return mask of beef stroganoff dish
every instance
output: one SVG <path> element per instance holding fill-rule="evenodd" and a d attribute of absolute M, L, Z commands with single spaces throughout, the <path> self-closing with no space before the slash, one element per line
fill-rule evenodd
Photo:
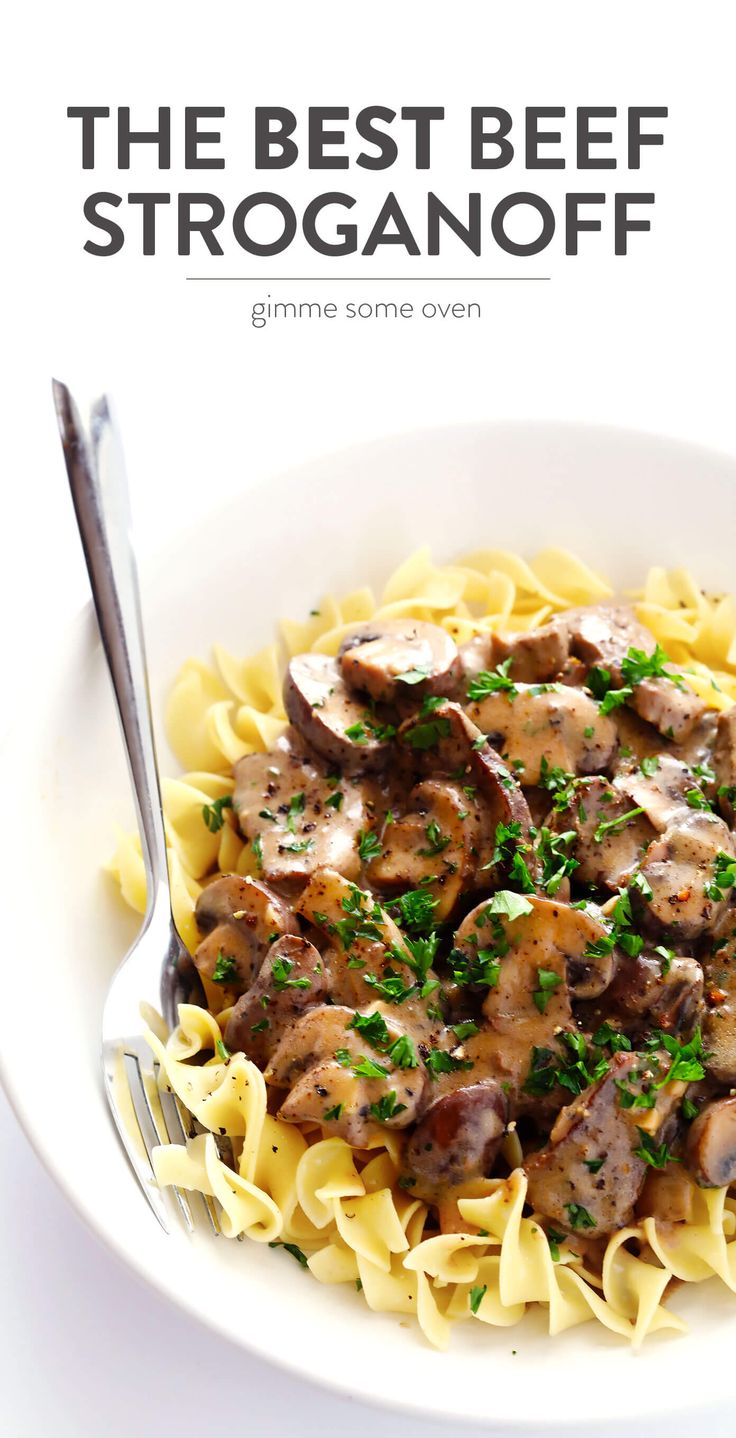
<path fill-rule="evenodd" d="M 635 1343 L 656 1330 L 685 1327 L 668 1302 L 679 1284 L 717 1276 L 736 1293 L 736 610 L 731 597 L 704 593 L 686 571 L 651 570 L 641 591 L 621 599 L 575 555 L 550 549 L 531 561 L 489 549 L 442 567 L 421 550 L 392 575 L 378 604 L 368 589 L 320 601 L 304 623 L 284 622 L 280 642 L 243 661 L 216 648 L 216 667 L 187 662 L 174 684 L 166 717 L 171 745 L 188 772 L 163 784 L 175 917 L 191 960 L 164 980 L 179 1002 L 172 1031 L 149 1009 L 144 1017 L 160 1076 L 190 1115 L 187 1142 L 155 1150 L 155 1178 L 214 1198 L 224 1234 L 272 1245 L 274 1264 L 295 1259 L 323 1283 L 349 1285 L 372 1309 L 415 1316 L 430 1342 L 445 1347 L 453 1319 L 514 1325 L 530 1305 L 545 1305 L 552 1334 L 592 1318 Z M 129 903 L 144 908 L 145 884 L 138 842 L 122 834 L 111 867 Z"/>

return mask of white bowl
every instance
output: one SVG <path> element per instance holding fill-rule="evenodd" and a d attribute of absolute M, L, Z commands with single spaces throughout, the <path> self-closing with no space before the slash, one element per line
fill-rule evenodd
<path fill-rule="evenodd" d="M 450 1351 L 440 1356 L 424 1343 L 415 1325 L 370 1312 L 352 1289 L 321 1287 L 282 1254 L 259 1245 L 163 1234 L 137 1189 L 118 1146 L 101 1089 L 99 1051 L 100 1016 L 106 985 L 137 927 L 99 868 L 110 852 L 114 824 L 131 825 L 132 807 L 108 683 L 90 609 L 85 610 L 36 661 L 24 693 L 23 725 L 5 747 L 2 770 L 6 822 L 14 823 L 17 865 L 6 881 L 3 1049 L 4 1077 L 16 1112 L 43 1161 L 90 1226 L 138 1273 L 205 1324 L 277 1364 L 352 1396 L 438 1417 L 541 1429 L 549 1424 L 641 1417 L 724 1401 L 736 1394 L 736 1299 L 716 1281 L 677 1292 L 673 1304 L 693 1326 L 687 1337 L 655 1336 L 638 1356 L 594 1323 L 550 1341 L 540 1312 L 507 1331 L 473 1323 L 457 1328 Z M 483 543 L 530 552 L 552 542 L 574 549 L 623 588 L 637 582 L 651 563 L 687 564 L 707 587 L 734 587 L 732 548 L 736 510 L 736 459 L 664 439 L 603 428 L 497 424 L 418 433 L 332 456 L 248 493 L 168 548 L 143 579 L 156 712 L 179 662 L 220 640 L 236 652 L 250 652 L 269 638 L 279 615 L 303 615 L 323 592 L 382 582 L 395 563 L 423 541 L 443 560 Z"/>

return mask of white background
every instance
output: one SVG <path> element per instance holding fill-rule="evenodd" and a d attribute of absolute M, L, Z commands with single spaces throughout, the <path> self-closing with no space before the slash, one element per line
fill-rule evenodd
<path fill-rule="evenodd" d="M 359 439 L 425 424 L 516 417 L 598 420 L 669 432 L 734 451 L 734 218 L 731 147 L 734 25 L 729 0 L 694 5 L 668 0 L 515 4 L 377 0 L 370 6 L 290 0 L 278 4 L 220 3 L 35 4 L 28 1 L 6 22 L 4 64 L 4 505 L 6 546 L 0 579 L 5 674 L 12 677 L 30 654 L 38 687 L 54 619 L 85 599 L 85 578 L 66 493 L 49 392 L 49 375 L 113 391 L 123 423 L 140 548 L 144 551 L 218 501 L 271 472 Z M 2 1290 L 2 1432 L 8 1436 L 162 1434 L 203 1426 L 263 1433 L 375 1432 L 377 1415 L 262 1369 L 163 1306 L 103 1252 L 57 1195 L 9 1113 L 2 1109 L 3 1231 L 7 1270 Z M 106 261 L 84 254 L 83 197 L 93 189 L 213 189 L 232 203 L 259 187 L 281 190 L 298 205 L 323 189 L 344 189 L 360 197 L 355 213 L 366 232 L 387 190 L 395 188 L 422 237 L 422 197 L 430 187 L 453 206 L 474 187 L 498 198 L 512 189 L 534 189 L 558 202 L 565 189 L 616 189 L 655 190 L 651 234 L 632 236 L 630 256 L 615 259 L 607 204 L 602 234 L 581 237 L 581 257 L 567 260 L 558 234 L 546 255 L 521 263 L 490 249 L 477 263 L 451 239 L 443 257 L 324 260 L 301 248 L 272 261 L 255 261 L 230 244 L 224 260 L 178 258 L 168 215 L 156 258 L 141 259 L 136 220 L 121 256 Z M 502 104 L 520 121 L 524 105 L 668 105 L 664 148 L 646 150 L 641 172 L 524 172 L 521 164 L 479 177 L 468 170 L 465 126 L 470 104 Z M 256 103 L 287 105 L 303 117 L 308 104 L 443 104 L 448 112 L 429 175 L 412 171 L 409 148 L 391 171 L 252 174 L 250 112 Z M 108 140 L 95 175 L 81 171 L 79 127 L 64 116 L 74 104 L 131 105 L 137 128 L 151 128 L 159 103 L 174 107 L 174 158 L 170 175 L 157 175 L 148 157 L 135 158 L 129 176 L 116 174 Z M 478 300 L 481 322 L 281 322 L 256 331 L 248 308 L 267 288 L 274 298 Z M 225 169 L 186 177 L 181 168 L 181 107 L 223 103 Z M 323 285 L 187 284 L 186 273 L 326 276 Z M 437 284 L 432 275 L 549 273 L 549 283 Z M 422 283 L 345 285 L 334 280 L 340 274 L 422 274 Z M 409 1438 L 427 1425 L 389 1418 L 386 1429 Z M 684 522 L 697 496 L 678 495 Z M 0 843 L 13 844 L 13 826 L 5 822 Z M 726 1414 L 709 1432 L 732 1431 Z M 614 154 L 625 154 L 619 120 Z M 566 119 L 564 155 L 574 154 Z M 322 557 L 314 549 L 316 586 Z"/>

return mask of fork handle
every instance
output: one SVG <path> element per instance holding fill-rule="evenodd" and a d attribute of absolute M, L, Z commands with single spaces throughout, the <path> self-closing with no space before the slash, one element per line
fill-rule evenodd
<path fill-rule="evenodd" d="M 110 673 L 135 796 L 147 883 L 146 922 L 164 900 L 171 916 L 171 908 L 164 825 L 156 759 L 136 563 L 131 539 L 129 498 L 121 443 L 106 395 L 93 401 L 86 427 L 67 385 L 53 380 L 53 391 L 70 487 L 90 581 L 101 640 Z"/>

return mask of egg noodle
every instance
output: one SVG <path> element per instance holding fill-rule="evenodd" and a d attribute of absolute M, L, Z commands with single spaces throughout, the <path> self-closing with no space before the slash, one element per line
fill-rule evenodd
<path fill-rule="evenodd" d="M 161 1066 L 161 1076 L 206 1132 L 180 1145 L 161 1146 L 154 1154 L 156 1181 L 202 1192 L 219 1201 L 223 1234 L 288 1246 L 321 1283 L 353 1285 L 372 1309 L 416 1316 L 427 1339 L 439 1348 L 447 1346 L 452 1319 L 474 1319 L 497 1327 L 515 1324 L 530 1303 L 547 1305 L 551 1335 L 593 1318 L 636 1343 L 657 1329 L 684 1329 L 684 1322 L 661 1304 L 671 1279 L 695 1283 L 717 1274 L 736 1294 L 736 1202 L 727 1189 L 703 1189 L 682 1175 L 691 1188 L 688 1222 L 666 1223 L 647 1216 L 608 1239 L 600 1275 L 589 1270 L 569 1240 L 552 1245 L 534 1216 L 524 1216 L 526 1183 L 519 1140 L 509 1133 L 502 1151 L 511 1173 L 504 1179 L 478 1180 L 439 1207 L 440 1232 L 426 1205 L 399 1186 L 400 1139 L 389 1131 L 369 1150 L 354 1150 L 340 1137 L 323 1138 L 318 1124 L 292 1125 L 269 1115 L 263 1074 L 239 1052 L 223 1060 L 222 1036 L 230 1010 L 222 1011 L 219 987 L 203 979 L 209 1010 L 182 1003 L 177 1028 L 169 1037 L 161 1020 L 150 1016 L 146 1036 Z M 209 832 L 202 809 L 233 792 L 232 766 L 241 756 L 270 748 L 287 724 L 281 696 L 284 658 L 311 650 L 334 655 L 349 628 L 372 617 L 409 616 L 443 626 L 459 644 L 484 631 L 529 630 L 569 606 L 600 602 L 614 591 L 575 555 L 549 548 L 529 562 L 506 550 L 478 550 L 457 564 L 436 566 L 426 548 L 408 558 L 388 580 L 379 603 L 367 587 L 338 600 L 325 596 L 305 622 L 283 621 L 281 640 L 242 660 L 216 645 L 214 668 L 190 659 L 176 678 L 165 715 L 170 744 L 187 773 L 162 783 L 175 921 L 191 952 L 200 941 L 193 911 L 204 881 L 219 873 L 253 874 L 252 852 L 237 833 L 231 809 L 218 833 Z M 709 707 L 723 710 L 736 702 L 736 602 L 731 595 L 706 596 L 686 570 L 653 568 L 633 598 L 639 616 Z M 141 913 L 145 907 L 145 880 L 139 838 L 121 833 L 110 867 L 126 901 Z M 222 1160 L 218 1144 L 223 1134 L 231 1145 L 234 1167 Z M 216 1055 L 200 1065 L 189 1062 L 203 1052 Z"/>

